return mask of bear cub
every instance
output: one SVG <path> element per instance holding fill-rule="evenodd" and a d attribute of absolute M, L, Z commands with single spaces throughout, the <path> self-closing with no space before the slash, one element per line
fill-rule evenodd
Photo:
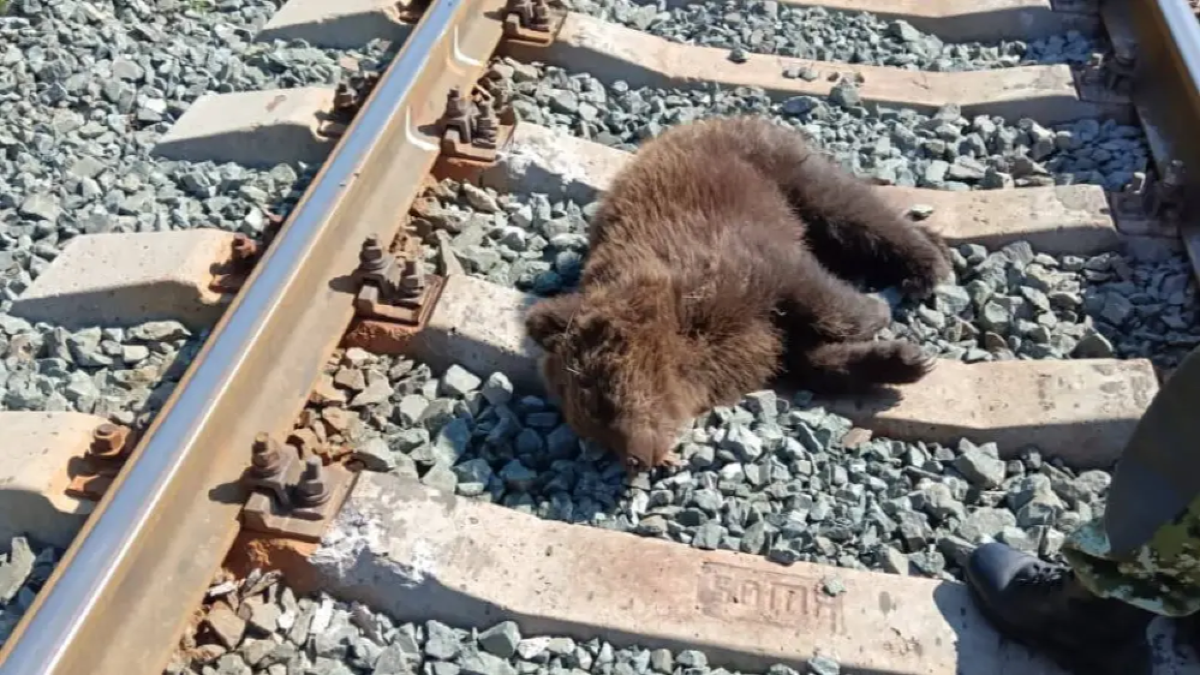
<path fill-rule="evenodd" d="M 890 307 L 852 286 L 854 280 L 876 288 L 898 286 L 911 296 L 924 297 L 951 271 L 948 252 L 940 238 L 885 203 L 870 187 L 810 147 L 800 133 L 757 116 L 715 119 L 676 126 L 643 145 L 614 179 L 593 220 L 578 290 L 540 301 L 531 308 L 524 322 L 529 336 L 545 350 L 540 369 L 549 391 L 560 399 L 567 422 L 579 434 L 617 452 L 630 472 L 679 462 L 672 449 L 695 417 L 716 405 L 730 405 L 781 376 L 806 389 L 827 394 L 859 393 L 881 385 L 915 382 L 934 365 L 914 343 L 872 339 L 890 320 Z"/>

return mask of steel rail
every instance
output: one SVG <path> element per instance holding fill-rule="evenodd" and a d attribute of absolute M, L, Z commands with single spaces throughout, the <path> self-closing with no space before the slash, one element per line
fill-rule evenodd
<path fill-rule="evenodd" d="M 238 483 L 255 432 L 290 430 L 321 368 L 353 316 L 351 289 L 345 281 L 356 265 L 359 245 L 369 233 L 390 242 L 437 156 L 436 124 L 451 86 L 470 87 L 501 40 L 500 0 L 434 0 L 224 317 L 30 609 L 0 653 L 0 675 L 130 675 L 161 671 L 236 535 L 238 512 L 245 495 Z"/>
<path fill-rule="evenodd" d="M 1185 0 L 1103 0 L 1101 6 L 1103 22 L 1116 49 L 1136 55 L 1131 92 L 1154 155 L 1161 179 L 1169 159 L 1182 160 L 1186 169 L 1184 197 L 1180 226 L 1184 235 L 1194 234 L 1198 214 L 1196 201 L 1200 193 L 1200 136 L 1195 132 L 1200 120 L 1200 24 Z"/>

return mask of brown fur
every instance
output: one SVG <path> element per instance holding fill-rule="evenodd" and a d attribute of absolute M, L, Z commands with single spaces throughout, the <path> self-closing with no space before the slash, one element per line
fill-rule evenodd
<path fill-rule="evenodd" d="M 871 340 L 891 319 L 887 305 L 855 289 L 843 277 L 858 277 L 875 286 L 899 285 L 915 295 L 926 295 L 950 269 L 941 239 L 897 214 L 868 187 L 808 147 L 800 134 L 761 118 L 739 116 L 677 126 L 642 147 L 612 183 L 593 222 L 579 291 L 538 302 L 526 318 L 527 331 L 546 350 L 542 371 L 549 390 L 561 399 L 566 419 L 577 432 L 618 452 L 632 470 L 677 462 L 671 452 L 679 433 L 695 416 L 716 405 L 730 405 L 784 373 L 814 392 L 846 392 L 919 380 L 933 365 L 913 343 Z"/>

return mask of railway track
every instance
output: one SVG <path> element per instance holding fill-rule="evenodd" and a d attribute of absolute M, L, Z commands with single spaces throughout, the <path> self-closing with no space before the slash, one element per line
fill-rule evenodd
<path fill-rule="evenodd" d="M 959 584 L 963 556 L 990 537 L 1055 560 L 1065 534 L 1103 508 L 1111 466 L 1162 377 L 1200 340 L 1193 213 L 1199 26 L 1184 0 L 1118 3 L 834 1 L 522 4 L 491 0 L 435 0 L 419 5 L 242 4 L 81 6 L 14 1 L 0 24 L 0 63 L 15 65 L 0 90 L 14 129 L 0 136 L 0 213 L 15 224 L 0 236 L 6 465 L 0 483 L 0 673 L 397 673 L 654 672 L 1059 673 L 1049 662 L 996 638 Z M 894 302 L 892 334 L 917 341 L 942 359 L 934 373 L 893 400 L 814 400 L 804 392 L 750 392 L 740 406 L 704 416 L 683 444 L 684 467 L 627 481 L 604 449 L 579 442 L 542 394 L 520 316 L 533 298 L 572 287 L 594 202 L 639 143 L 676 123 L 732 112 L 764 114 L 803 130 L 903 210 L 941 231 L 955 247 L 955 280 L 922 305 Z M 1160 658 L 1159 673 L 1198 667 L 1186 650 Z M 84 25 L 99 38 L 39 43 Z M 196 57 L 196 33 L 215 35 L 222 47 Z M 75 155 L 42 171 L 53 146 Z"/>

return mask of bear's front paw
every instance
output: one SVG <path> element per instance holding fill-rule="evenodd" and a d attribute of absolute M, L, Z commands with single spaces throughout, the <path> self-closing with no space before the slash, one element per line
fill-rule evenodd
<path fill-rule="evenodd" d="M 928 297 L 936 286 L 950 278 L 953 270 L 948 246 L 940 236 L 925 228 L 918 228 L 925 242 L 920 254 L 911 261 L 906 277 L 900 284 L 901 291 L 910 297 L 921 299 Z"/>
<path fill-rule="evenodd" d="M 876 353 L 877 361 L 872 368 L 880 382 L 891 384 L 909 384 L 919 381 L 931 372 L 937 364 L 936 356 L 926 353 L 917 344 L 900 340 L 896 340 L 888 343 L 878 344 Z"/>

